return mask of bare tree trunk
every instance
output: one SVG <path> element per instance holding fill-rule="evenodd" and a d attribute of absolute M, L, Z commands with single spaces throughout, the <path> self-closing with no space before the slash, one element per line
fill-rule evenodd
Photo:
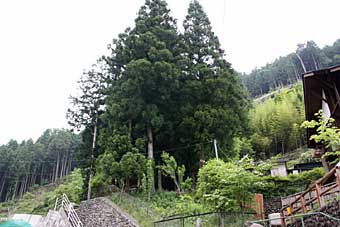
<path fill-rule="evenodd" d="M 160 169 L 158 169 L 158 191 L 162 191 L 163 190 L 162 187 L 162 174 Z"/>
<path fill-rule="evenodd" d="M 148 146 L 148 158 L 149 160 L 153 160 L 154 159 L 153 146 L 153 136 L 152 129 L 150 125 L 148 125 L 147 130 Z M 151 191 L 154 192 L 155 190 L 155 180 L 153 179 L 149 179 L 152 180 L 151 187 Z M 153 171 L 152 169 L 153 173 L 152 175 L 154 176 L 154 169 Z"/>
<path fill-rule="evenodd" d="M 224 225 L 225 220 L 225 216 L 224 212 L 220 212 L 219 215 L 219 221 L 220 219 L 219 227 L 225 227 L 225 223 Z"/>
<path fill-rule="evenodd" d="M 205 161 L 205 157 L 204 144 L 200 144 L 200 160 L 199 165 L 201 169 L 204 165 Z"/>
<path fill-rule="evenodd" d="M 128 121 L 128 127 L 129 133 L 128 131 L 129 135 L 128 134 L 129 138 L 132 138 L 132 121 L 130 118 Z"/>
<path fill-rule="evenodd" d="M 41 169 L 40 175 L 41 173 L 40 178 L 40 185 L 42 185 L 43 181 L 44 177 L 43 179 L 44 164 L 42 164 Z"/>
<path fill-rule="evenodd" d="M 69 158 L 69 163 L 67 173 L 68 175 L 71 171 L 72 167 L 72 156 L 70 153 Z"/>
<path fill-rule="evenodd" d="M 297 81 L 299 81 L 300 77 L 299 79 L 299 75 L 295 67 L 294 68 L 294 72 L 296 80 Z"/>
<path fill-rule="evenodd" d="M 28 178 L 29 178 L 27 174 L 25 177 L 25 179 L 22 183 L 21 188 L 20 199 L 23 195 L 27 190 Z"/>
<path fill-rule="evenodd" d="M 147 129 L 148 146 L 148 159 L 153 160 L 154 156 L 153 158 L 153 136 L 151 126 L 148 126 Z"/>
<path fill-rule="evenodd" d="M 0 191 L 0 200 L 2 197 L 2 195 L 4 187 L 5 184 L 7 171 L 6 171 L 3 177 L 3 178 Z"/>
<path fill-rule="evenodd" d="M 307 72 L 306 68 L 302 59 L 298 53 L 295 53 L 299 60 L 305 74 Z"/>
<path fill-rule="evenodd" d="M 315 69 L 316 70 L 320 69 L 319 68 L 318 64 L 315 59 L 313 53 L 312 56 L 313 61 Z"/>
<path fill-rule="evenodd" d="M 91 158 L 90 173 L 88 185 L 87 200 L 90 200 L 91 198 L 91 182 L 93 175 L 93 170 L 94 154 L 96 143 L 97 128 L 98 114 L 97 112 L 95 119 L 94 128 L 92 143 L 91 156 Z"/>
<path fill-rule="evenodd" d="M 57 153 L 57 162 L 55 172 L 55 177 L 54 182 L 56 182 L 58 178 L 59 166 L 60 159 L 59 161 L 60 157 L 60 153 L 58 151 Z"/>
<path fill-rule="evenodd" d="M 15 184 L 12 196 L 12 200 L 14 200 L 16 196 L 17 187 L 18 187 L 19 180 L 17 179 L 15 183 Z"/>
<path fill-rule="evenodd" d="M 66 159 L 67 161 L 66 156 L 68 154 L 64 154 L 62 157 L 61 169 L 60 174 L 60 179 L 64 177 L 65 175 L 66 163 Z"/>

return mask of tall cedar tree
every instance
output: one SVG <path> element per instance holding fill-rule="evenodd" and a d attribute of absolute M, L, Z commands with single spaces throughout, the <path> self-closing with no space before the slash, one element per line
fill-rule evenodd
<path fill-rule="evenodd" d="M 187 16 L 183 24 L 184 30 L 185 55 L 188 59 L 188 73 L 185 79 L 183 90 L 184 102 L 182 106 L 181 111 L 184 117 L 180 125 L 182 140 L 185 139 L 188 143 L 191 141 L 198 141 L 202 143 L 200 147 L 200 155 L 201 165 L 205 158 L 205 142 L 217 139 L 222 157 L 232 157 L 231 150 L 233 139 L 244 127 L 247 123 L 247 116 L 248 100 L 244 88 L 228 62 L 224 58 L 224 52 L 221 48 L 218 38 L 214 33 L 207 15 L 197 0 L 195 0 L 190 3 Z M 187 152 L 187 158 L 195 157 L 193 153 Z"/>
<path fill-rule="evenodd" d="M 153 160 L 154 154 L 154 137 L 165 122 L 165 115 L 171 111 L 170 105 L 174 101 L 172 98 L 178 86 L 177 78 L 180 72 L 176 64 L 178 52 L 176 50 L 178 43 L 178 36 L 177 32 L 176 21 L 170 16 L 170 12 L 165 1 L 161 0 L 147 0 L 140 10 L 133 29 L 127 29 L 125 34 L 121 34 L 119 40 L 114 41 L 114 46 L 112 56 L 108 60 L 111 67 L 111 72 L 116 75 L 116 79 L 113 83 L 111 94 L 107 102 L 108 106 L 106 116 L 103 118 L 112 121 L 112 117 L 119 121 L 125 123 L 123 130 L 133 139 L 140 137 L 140 133 L 146 135 L 148 151 L 148 158 Z"/>
<path fill-rule="evenodd" d="M 88 137 L 89 128 L 92 134 L 91 139 L 91 147 L 87 147 L 87 153 L 85 149 L 84 152 L 86 157 L 90 162 L 89 166 L 89 170 L 86 177 L 90 182 L 93 175 L 95 159 L 95 152 L 97 144 L 98 127 L 100 114 L 103 112 L 104 100 L 105 100 L 109 85 L 108 81 L 111 81 L 110 75 L 107 70 L 105 62 L 101 60 L 98 60 L 97 64 L 94 64 L 92 70 L 84 73 L 79 82 L 80 95 L 77 97 L 70 97 L 73 107 L 72 109 L 68 109 L 67 116 L 68 121 L 71 126 L 77 129 L 81 129 L 83 126 L 86 130 L 82 133 Z M 88 183 L 87 199 L 90 199 L 91 195 L 91 190 L 90 183 Z M 83 141 L 83 143 L 87 143 L 89 141 Z M 81 146 L 84 148 L 84 145 Z"/>
<path fill-rule="evenodd" d="M 107 58 L 111 71 L 115 78 L 110 95 L 107 101 L 107 111 L 103 118 L 108 127 L 101 131 L 101 138 L 103 149 L 109 149 L 112 136 L 113 133 L 123 133 L 129 135 L 130 139 L 134 142 L 141 138 L 147 139 L 147 158 L 154 161 L 154 152 L 155 146 L 158 142 L 156 138 L 161 134 L 161 128 L 165 125 L 171 125 L 171 122 L 167 120 L 167 116 L 176 110 L 172 109 L 175 100 L 174 96 L 178 89 L 178 83 L 177 79 L 180 72 L 177 63 L 180 57 L 179 53 L 178 42 L 179 36 L 177 30 L 176 20 L 170 16 L 170 11 L 167 7 L 167 3 L 163 0 L 146 0 L 144 6 L 142 6 L 135 21 L 135 27 L 132 29 L 127 29 L 125 33 L 120 35 L 118 40 L 114 40 L 111 57 Z"/>

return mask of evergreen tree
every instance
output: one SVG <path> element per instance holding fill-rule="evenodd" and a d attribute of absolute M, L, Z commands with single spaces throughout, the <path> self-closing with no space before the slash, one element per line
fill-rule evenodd
<path fill-rule="evenodd" d="M 115 42 L 115 47 L 112 58 L 109 61 L 112 70 L 121 74 L 118 82 L 113 87 L 112 95 L 109 99 L 109 104 L 116 104 L 116 106 L 110 105 L 109 111 L 115 112 L 117 110 L 111 108 L 120 108 L 119 112 L 124 113 L 121 118 L 130 124 L 139 124 L 134 126 L 140 128 L 145 128 L 148 136 L 148 156 L 151 160 L 153 157 L 152 147 L 153 131 L 160 127 L 164 121 L 164 110 L 170 99 L 172 90 L 178 71 L 175 64 L 174 49 L 176 48 L 177 32 L 175 20 L 170 15 L 165 1 L 153 0 L 155 1 L 146 1 L 145 5 L 140 9 L 138 16 L 135 22 L 136 26 L 133 30 L 128 29 L 126 35 L 120 35 L 120 40 Z M 128 129 L 132 130 L 132 125 L 129 125 Z M 120 68 L 119 71 L 114 69 Z"/>
<path fill-rule="evenodd" d="M 175 112 L 172 105 L 176 100 L 175 96 L 178 89 L 178 78 L 180 71 L 176 63 L 181 58 L 178 43 L 179 38 L 175 19 L 170 16 L 170 11 L 167 7 L 167 3 L 163 0 L 146 0 L 145 5 L 141 7 L 133 29 L 127 29 L 125 33 L 120 35 L 118 40 L 113 41 L 112 56 L 107 58 L 110 68 L 116 79 L 112 84 L 111 94 L 107 101 L 107 111 L 103 118 L 108 127 L 101 132 L 102 137 L 107 137 L 101 141 L 110 141 L 110 135 L 114 132 L 129 135 L 130 139 L 134 142 L 138 139 L 146 139 L 147 143 L 147 156 L 149 160 L 154 160 L 154 149 L 161 141 L 157 139 L 163 126 L 171 124 L 167 117 L 171 112 Z"/>
<path fill-rule="evenodd" d="M 211 25 L 207 15 L 197 0 L 195 0 L 190 3 L 187 16 L 183 24 L 185 30 L 183 36 L 185 47 L 185 55 L 188 60 L 187 72 L 182 89 L 182 94 L 185 100 L 181 108 L 182 116 L 182 121 L 180 127 L 183 136 L 179 139 L 184 140 L 188 143 L 191 141 L 198 141 L 202 143 L 200 147 L 200 158 L 203 162 L 205 158 L 205 142 L 217 139 L 224 157 L 230 157 L 234 156 L 230 152 L 233 138 L 247 124 L 247 116 L 246 118 L 248 103 L 245 91 L 238 77 L 224 57 L 224 52 L 221 47 L 217 36 L 213 33 Z M 189 156 L 195 154 L 188 152 Z"/>
<path fill-rule="evenodd" d="M 95 159 L 95 152 L 97 145 L 98 128 L 99 122 L 99 117 L 103 110 L 104 103 L 107 93 L 109 87 L 110 75 L 107 70 L 105 62 L 100 59 L 97 63 L 92 66 L 92 71 L 84 72 L 83 76 L 79 82 L 79 87 L 81 94 L 77 97 L 71 97 L 71 101 L 73 105 L 73 109 L 68 109 L 67 116 L 70 125 L 77 129 L 85 128 L 91 130 L 92 137 L 91 142 L 91 147 L 87 147 L 87 153 L 85 148 L 84 152 L 88 154 L 86 158 L 90 160 L 89 172 L 87 171 L 88 176 L 90 182 L 93 175 Z M 87 198 L 90 199 L 91 195 L 91 188 L 89 183 L 88 185 Z"/>

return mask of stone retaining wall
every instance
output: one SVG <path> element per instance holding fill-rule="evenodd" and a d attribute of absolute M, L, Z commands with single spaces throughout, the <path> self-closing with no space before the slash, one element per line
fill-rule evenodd
<path fill-rule="evenodd" d="M 281 197 L 273 197 L 269 198 L 265 198 L 264 201 L 264 207 L 266 219 L 268 216 L 268 214 L 275 213 L 280 213 L 282 207 L 281 202 Z"/>
<path fill-rule="evenodd" d="M 80 206 L 76 211 L 80 219 L 84 225 L 84 227 L 140 227 L 134 219 L 124 212 L 110 200 L 107 198 L 99 197 L 101 198 L 97 198 L 87 201 L 81 202 Z"/>

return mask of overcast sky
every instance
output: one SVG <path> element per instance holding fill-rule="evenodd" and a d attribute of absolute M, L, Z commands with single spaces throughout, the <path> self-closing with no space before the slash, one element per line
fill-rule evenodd
<path fill-rule="evenodd" d="M 0 140 L 0 144 L 7 143 L 10 138 L 21 140 L 31 138 L 36 139 L 45 129 L 67 127 L 65 116 L 66 111 L 69 106 L 68 96 L 75 92 L 78 80 L 84 69 L 88 69 L 99 56 L 106 53 L 107 44 L 128 26 L 132 26 L 138 10 L 145 0 L 18 0 L 0 0 Z M 327 44 L 331 44 L 340 37 L 339 22 L 340 0 L 200 0 L 212 23 L 213 29 L 220 39 L 223 47 L 226 51 L 226 57 L 236 70 L 243 72 L 250 72 L 253 68 L 262 66 L 281 55 L 285 55 L 295 50 L 296 44 L 312 40 L 322 47 Z M 167 0 L 180 28 L 190 0 Z"/>

